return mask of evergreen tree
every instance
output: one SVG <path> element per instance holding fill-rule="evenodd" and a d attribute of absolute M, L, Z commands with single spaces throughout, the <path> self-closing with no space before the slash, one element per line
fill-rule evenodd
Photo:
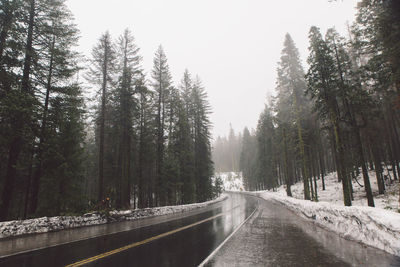
<path fill-rule="evenodd" d="M 80 212 L 85 209 L 86 202 L 87 198 L 84 194 L 83 187 L 84 180 L 83 151 L 82 145 L 84 136 L 83 119 L 84 114 L 82 93 L 80 88 L 76 83 L 64 88 L 64 92 L 51 99 L 51 105 L 48 116 L 48 132 L 46 144 L 46 148 L 43 153 L 43 181 L 40 188 L 38 214 L 47 216 L 51 215 L 68 214 Z"/>
<path fill-rule="evenodd" d="M 195 163 L 193 132 L 193 122 L 192 118 L 193 110 L 193 101 L 192 96 L 193 86 L 191 77 L 187 69 L 185 71 L 180 86 L 180 91 L 181 99 L 178 111 L 178 119 L 176 135 L 177 135 L 176 142 L 180 171 L 180 181 L 182 185 L 182 203 L 191 203 L 195 201 L 196 197 Z"/>
<path fill-rule="evenodd" d="M 156 145 L 155 138 L 156 134 L 155 129 L 155 122 L 153 116 L 155 112 L 155 108 L 152 104 L 155 98 L 153 92 L 149 90 L 144 81 L 144 76 L 137 80 L 138 102 L 138 114 L 137 114 L 139 123 L 138 130 L 138 165 L 137 169 L 138 181 L 138 208 L 151 207 L 155 206 L 154 199 L 154 195 L 156 183 L 155 163 L 156 153 Z"/>
<path fill-rule="evenodd" d="M 171 84 L 171 76 L 166 56 L 161 45 L 160 45 L 158 49 L 155 54 L 153 62 L 152 77 L 153 81 L 152 85 L 156 94 L 156 105 L 157 109 L 156 114 L 156 132 L 157 137 L 156 144 L 157 148 L 156 167 L 156 177 L 157 175 L 156 184 L 156 201 L 157 205 L 161 205 L 165 204 L 165 200 L 164 195 L 165 197 L 167 188 L 166 182 L 163 178 L 163 171 L 164 165 L 163 165 L 165 154 L 165 116 L 166 112 L 165 108 L 167 100 L 166 97 L 170 88 Z"/>
<path fill-rule="evenodd" d="M 165 55 L 161 46 L 156 53 L 152 75 L 152 90 L 148 88 L 140 64 L 141 58 L 133 36 L 127 29 L 114 44 L 109 33 L 103 34 L 93 49 L 87 72 L 87 79 L 91 84 L 99 87 L 99 100 L 94 114 L 96 125 L 84 124 L 87 120 L 82 88 L 79 82 L 79 73 L 82 69 L 80 55 L 74 51 L 78 40 L 78 32 L 64 0 L 0 0 L 0 189 L 1 193 L 0 210 L 0 220 L 19 218 L 78 213 L 88 208 L 102 208 L 109 204 L 117 208 L 129 208 L 133 199 L 133 208 L 170 204 L 187 203 L 209 200 L 215 192 L 212 185 L 213 165 L 211 158 L 210 132 L 211 126 L 209 119 L 210 109 L 205 90 L 199 80 L 192 81 L 187 70 L 181 90 L 174 88 Z"/>
<path fill-rule="evenodd" d="M 352 31 L 354 38 L 352 45 L 357 53 L 356 57 L 362 81 L 363 87 L 371 93 L 375 103 L 375 113 L 374 120 L 369 120 L 368 128 L 369 138 L 372 143 L 372 155 L 375 162 L 380 193 L 384 192 L 384 186 L 380 178 L 382 176 L 380 162 L 382 156 L 377 148 L 382 146 L 382 139 L 385 140 L 385 150 L 388 156 L 387 159 L 390 163 L 394 179 L 400 178 L 399 157 L 400 159 L 399 124 L 399 66 L 399 56 L 398 47 L 400 42 L 398 29 L 400 13 L 400 7 L 397 1 L 376 1 L 364 0 L 359 3 L 356 23 L 353 26 Z M 387 130 L 383 134 L 378 130 L 383 128 Z"/>
<path fill-rule="evenodd" d="M 338 93 L 340 103 L 339 103 L 344 111 L 342 116 L 344 119 L 350 126 L 353 132 L 355 139 L 355 145 L 357 149 L 357 153 L 359 156 L 359 165 L 361 165 L 366 193 L 369 206 L 374 206 L 373 197 L 366 164 L 360 130 L 361 126 L 358 121 L 362 120 L 366 121 L 364 115 L 368 108 L 369 98 L 365 91 L 361 89 L 361 84 L 356 78 L 357 76 L 352 72 L 354 68 L 352 67 L 350 57 L 345 48 L 344 40 L 337 33 L 334 29 L 329 29 L 326 36 L 326 41 L 332 58 L 334 58 L 338 78 L 339 94 Z"/>
<path fill-rule="evenodd" d="M 56 139 L 61 132 L 68 131 L 63 126 L 68 124 L 70 138 L 77 141 L 71 143 L 70 149 L 77 148 L 75 157 L 79 158 L 81 150 L 76 147 L 81 145 L 82 137 L 81 127 L 82 123 L 81 96 L 81 89 L 72 80 L 78 71 L 78 55 L 72 50 L 77 40 L 77 30 L 73 22 L 72 17 L 63 0 L 38 0 L 36 1 L 1 1 L 1 7 L 5 16 L 1 28 L 1 65 L 0 69 L 1 79 L 0 117 L 2 118 L 1 133 L 6 130 L 9 138 L 0 140 L 0 150 L 4 152 L 9 151 L 8 156 L 3 156 L 8 165 L 4 171 L 0 166 L 0 176 L 5 176 L 5 183 L 1 186 L 3 190 L 1 208 L 1 218 L 34 216 L 42 212 L 44 203 L 50 201 L 43 193 L 46 187 L 46 181 L 42 187 L 42 179 L 48 180 L 55 184 L 64 179 L 66 187 L 79 180 L 65 178 L 69 175 L 59 168 L 60 164 L 68 165 L 75 161 L 62 146 L 62 139 Z M 72 203 L 57 203 L 48 212 L 63 212 L 72 207 Z M 61 121 L 49 115 L 56 109 L 63 110 L 69 118 Z M 71 115 L 70 111 L 62 108 L 64 103 L 79 110 L 76 115 Z M 44 164 L 54 157 L 63 154 L 63 160 L 49 164 Z M 54 150 L 52 145 L 60 147 L 58 151 Z M 76 164 L 76 170 L 80 170 L 80 165 Z M 76 178 L 82 177 L 77 174 Z"/>
<path fill-rule="evenodd" d="M 13 122 L 10 129 L 11 136 L 8 146 L 7 152 L 8 156 L 6 169 L 5 172 L 5 180 L 1 199 L 2 201 L 0 207 L 0 220 L 4 220 L 8 218 L 10 210 L 11 202 L 15 188 L 15 184 L 17 175 L 17 167 L 20 156 L 26 142 L 24 139 L 29 133 L 31 131 L 30 124 L 33 114 L 35 98 L 33 94 L 33 89 L 31 86 L 31 79 L 33 60 L 34 49 L 33 46 L 33 37 L 35 24 L 35 20 L 37 17 L 36 10 L 37 4 L 35 0 L 30 0 L 23 11 L 28 17 L 28 21 L 26 24 L 27 35 L 24 39 L 24 44 L 20 43 L 25 47 L 25 52 L 23 61 L 22 74 L 20 85 L 20 90 L 16 89 L 9 93 L 10 95 L 9 99 L 16 103 L 12 111 L 5 111 L 13 117 L 11 117 Z"/>
<path fill-rule="evenodd" d="M 117 129 L 119 138 L 118 143 L 117 168 L 116 203 L 117 208 L 125 207 L 130 208 L 130 202 L 132 182 L 132 162 L 133 158 L 132 154 L 133 128 L 133 117 L 136 110 L 135 86 L 137 78 L 141 77 L 140 73 L 141 69 L 140 64 L 141 58 L 138 53 L 139 49 L 136 45 L 133 36 L 127 28 L 119 38 L 117 47 L 118 71 L 120 75 L 116 89 L 114 93 L 117 118 L 114 122 L 116 124 L 115 128 Z"/>
<path fill-rule="evenodd" d="M 306 76 L 307 80 L 308 89 L 307 91 L 315 101 L 315 107 L 321 117 L 329 121 L 332 130 L 333 138 L 332 142 L 334 143 L 338 161 L 338 174 L 342 182 L 344 201 L 346 206 L 351 206 L 351 183 L 349 178 L 345 160 L 345 154 L 343 140 L 342 126 L 340 123 L 341 116 L 337 96 L 341 92 L 338 92 L 338 80 L 337 73 L 332 53 L 324 40 L 318 28 L 314 26 L 310 30 L 309 36 L 310 42 L 310 54 L 308 58 L 309 68 Z"/>
<path fill-rule="evenodd" d="M 100 202 L 105 199 L 104 186 L 104 170 L 105 138 L 106 116 L 106 106 L 108 99 L 109 91 L 108 93 L 109 86 L 114 84 L 115 58 L 116 58 L 114 45 L 113 45 L 110 34 L 107 32 L 101 36 L 97 45 L 93 48 L 92 53 L 91 66 L 90 66 L 88 78 L 93 83 L 101 86 L 100 93 L 101 96 L 98 120 L 99 132 L 98 170 L 98 201 Z"/>
<path fill-rule="evenodd" d="M 264 189 L 263 180 L 260 180 L 257 175 L 257 164 L 255 158 L 257 154 L 255 151 L 257 151 L 257 146 L 255 136 L 251 134 L 247 127 L 243 130 L 242 149 L 240 159 L 240 169 L 242 173 L 244 181 L 245 187 L 250 190 L 259 190 Z"/>
<path fill-rule="evenodd" d="M 179 130 L 178 126 L 179 114 L 182 104 L 178 88 L 171 87 L 168 98 L 167 119 L 168 125 L 168 136 L 167 149 L 165 158 L 164 175 L 167 182 L 167 203 L 171 204 L 175 204 L 180 203 L 181 199 L 182 191 L 182 184 L 180 180 L 179 155 L 178 140 Z"/>
<path fill-rule="evenodd" d="M 264 184 L 264 189 L 273 189 L 278 186 L 277 175 L 277 168 L 276 164 L 277 160 L 278 152 L 276 144 L 276 130 L 274 126 L 272 112 L 270 107 L 266 105 L 264 110 L 261 114 L 258 122 L 257 129 L 257 151 L 257 176 Z"/>
<path fill-rule="evenodd" d="M 297 136 L 297 147 L 301 159 L 302 165 L 301 169 L 302 173 L 304 189 L 304 199 L 310 199 L 309 176 L 309 163 L 306 155 L 304 131 L 305 119 L 310 117 L 309 102 L 304 96 L 306 88 L 304 77 L 304 71 L 301 65 L 298 51 L 290 35 L 286 34 L 280 62 L 278 64 L 278 70 L 277 89 L 278 91 L 276 107 L 278 124 L 281 129 L 284 149 L 284 162 L 287 178 L 287 194 L 291 196 L 290 185 L 294 179 L 292 171 L 293 159 L 293 152 L 291 148 L 295 146 L 290 136 Z M 291 134 L 297 131 L 297 134 Z"/>
<path fill-rule="evenodd" d="M 236 171 L 236 172 L 240 170 L 240 156 L 242 148 L 242 138 L 241 133 L 235 134 L 235 133 L 231 126 L 228 137 L 224 137 L 218 136 L 214 143 L 213 142 L 212 156 L 215 167 L 216 172 L 223 172 Z"/>
<path fill-rule="evenodd" d="M 193 95 L 192 99 L 194 115 L 193 117 L 194 139 L 194 152 L 195 170 L 194 168 L 196 184 L 196 201 L 200 202 L 208 200 L 212 197 L 212 183 L 211 179 L 214 171 L 211 156 L 210 132 L 211 124 L 209 119 L 210 111 L 210 106 L 207 99 L 207 95 L 203 87 L 199 78 L 197 77 L 193 84 Z"/>
<path fill-rule="evenodd" d="M 77 53 L 73 51 L 77 41 L 78 30 L 71 19 L 71 15 L 62 0 L 49 0 L 41 3 L 40 9 L 44 11 L 40 18 L 42 30 L 36 34 L 42 36 L 42 40 L 36 46 L 41 53 L 41 58 L 36 58 L 36 64 L 37 68 L 35 74 L 36 78 L 43 89 L 44 99 L 40 114 L 41 123 L 39 131 L 39 141 L 36 149 L 37 151 L 35 169 L 32 179 L 28 184 L 31 190 L 28 213 L 33 214 L 36 212 L 40 188 L 40 181 L 43 174 L 43 161 L 45 160 L 43 156 L 45 146 L 49 147 L 46 143 L 46 138 L 51 138 L 47 128 L 49 123 L 48 115 L 51 104 L 52 98 L 63 95 L 67 98 L 73 95 L 78 98 L 80 97 L 80 89 L 76 88 L 77 92 L 73 92 L 73 87 L 78 87 L 70 82 L 80 69 L 77 64 L 78 58 Z M 80 122 L 80 116 L 76 119 Z"/>

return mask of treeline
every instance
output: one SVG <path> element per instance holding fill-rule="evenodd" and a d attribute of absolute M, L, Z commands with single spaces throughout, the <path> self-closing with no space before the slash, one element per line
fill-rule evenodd
<path fill-rule="evenodd" d="M 131 32 L 127 29 L 116 41 L 107 33 L 103 34 L 93 49 L 90 59 L 86 62 L 76 51 L 78 31 L 64 0 L 0 0 L 0 194 L 0 220 L 30 217 L 80 213 L 90 209 L 101 209 L 109 205 L 113 208 L 137 208 L 188 203 L 209 200 L 214 194 L 211 178 L 213 171 L 210 140 L 210 108 L 205 90 L 199 78 L 192 78 L 187 70 L 177 88 L 173 84 L 166 57 L 161 45 L 155 54 L 151 76 L 147 81 L 141 65 L 141 55 Z M 96 103 L 92 109 L 83 96 L 82 76 L 96 92 Z"/>
<path fill-rule="evenodd" d="M 359 3 L 356 22 L 349 28 L 348 38 L 341 37 L 332 27 L 323 37 L 318 27 L 312 26 L 309 32 L 309 50 L 308 61 L 309 69 L 305 73 L 301 65 L 298 51 L 289 34 L 286 35 L 280 61 L 278 65 L 276 95 L 266 106 L 259 119 L 256 133 L 250 134 L 247 130 L 243 135 L 243 171 L 247 190 L 273 189 L 282 184 L 286 185 L 287 195 L 291 196 L 291 185 L 299 180 L 303 181 L 305 199 L 319 200 L 316 179 L 322 179 L 323 190 L 325 190 L 324 177 L 327 172 L 336 171 L 342 184 L 345 205 L 350 206 L 353 199 L 352 181 L 361 173 L 369 207 L 374 205 L 368 170 L 375 170 L 380 195 L 385 192 L 385 178 L 391 182 L 398 179 L 400 172 L 399 164 L 400 156 L 399 132 L 400 128 L 399 111 L 400 87 L 400 2 L 393 0 L 364 0 Z M 388 178 L 383 175 L 384 167 L 389 172 Z"/>
<path fill-rule="evenodd" d="M 223 137 L 219 136 L 217 138 L 214 142 L 212 148 L 212 157 L 214 164 L 216 172 L 228 172 L 232 171 L 235 172 L 239 172 L 240 168 L 240 156 L 242 145 L 242 136 L 240 132 L 236 135 L 230 124 L 230 129 L 228 137 L 224 136 Z"/>

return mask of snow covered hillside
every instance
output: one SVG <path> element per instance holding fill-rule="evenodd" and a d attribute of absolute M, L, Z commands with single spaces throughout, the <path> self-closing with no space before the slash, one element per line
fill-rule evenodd
<path fill-rule="evenodd" d="M 374 171 L 370 171 L 369 175 L 374 197 L 375 207 L 396 212 L 399 210 L 399 185 L 398 181 L 393 181 L 392 184 L 385 184 L 386 190 L 385 195 L 379 195 L 376 177 Z M 344 205 L 343 200 L 342 184 L 336 180 L 338 180 L 336 172 L 327 175 L 325 178 L 326 191 L 322 191 L 322 180 L 317 180 L 317 184 L 318 200 L 322 202 L 329 202 L 338 205 Z M 352 206 L 367 206 L 367 200 L 363 185 L 362 173 L 358 178 L 358 184 L 356 180 L 352 180 L 354 192 L 354 201 L 352 201 Z M 293 197 L 299 199 L 304 199 L 303 182 L 299 182 L 291 186 L 291 189 Z M 282 186 L 278 188 L 277 193 L 282 196 L 286 196 L 286 186 Z"/>
<path fill-rule="evenodd" d="M 241 172 L 219 172 L 221 173 L 216 173 L 216 177 L 220 177 L 222 179 L 223 183 L 224 190 L 229 191 L 242 191 L 244 190 L 242 174 Z"/>

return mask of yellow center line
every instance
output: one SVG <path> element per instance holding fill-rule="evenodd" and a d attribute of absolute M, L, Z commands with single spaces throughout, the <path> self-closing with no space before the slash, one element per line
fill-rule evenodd
<path fill-rule="evenodd" d="M 230 210 L 216 215 L 189 225 L 166 232 L 143 240 L 138 242 L 133 243 L 98 255 L 67 265 L 66 267 L 72 267 L 81 266 L 83 265 L 100 259 L 120 252 L 139 246 L 161 238 L 170 235 L 184 230 L 198 225 L 212 220 L 222 216 L 228 213 L 232 210 L 238 207 L 238 205 Z"/>

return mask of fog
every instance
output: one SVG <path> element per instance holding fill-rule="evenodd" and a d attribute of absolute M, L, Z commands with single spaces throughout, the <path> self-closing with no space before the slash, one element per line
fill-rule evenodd
<path fill-rule="evenodd" d="M 346 34 L 347 30 L 346 22 L 351 23 L 354 19 L 356 0 L 331 2 L 327 0 L 310 0 L 304 1 L 286 0 L 276 1 L 254 0 L 205 0 L 201 1 L 175 0 L 149 0 L 143 1 L 121 0 L 108 1 L 104 0 L 68 0 L 67 3 L 75 17 L 81 36 L 78 49 L 85 55 L 90 55 L 91 49 L 101 34 L 107 30 L 116 38 L 127 26 L 132 30 L 143 57 L 143 65 L 147 73 L 150 72 L 154 53 L 158 45 L 162 44 L 165 50 L 175 84 L 179 82 L 186 67 L 193 74 L 198 74 L 206 87 L 213 112 L 211 116 L 214 137 L 227 134 L 230 122 L 236 131 L 240 131 L 246 126 L 254 128 L 268 96 L 272 94 L 275 87 L 276 69 L 283 43 L 285 33 L 290 33 L 299 49 L 304 65 L 306 64 L 308 41 L 308 31 L 311 25 L 319 26 L 323 32 L 334 25 L 341 34 Z"/>

